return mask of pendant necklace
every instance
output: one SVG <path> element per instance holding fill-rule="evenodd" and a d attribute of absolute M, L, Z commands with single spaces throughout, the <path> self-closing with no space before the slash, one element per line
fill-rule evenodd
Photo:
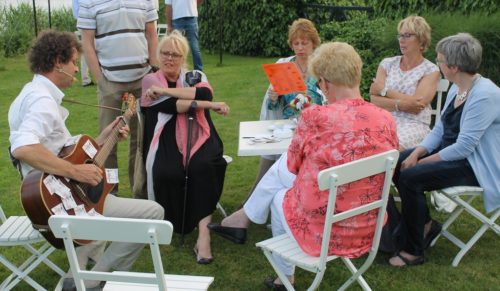
<path fill-rule="evenodd" d="M 300 65 L 298 61 L 294 62 L 296 63 L 300 70 L 303 76 L 305 76 L 307 72 L 307 65 L 305 69 L 303 69 L 301 65 Z"/>
<path fill-rule="evenodd" d="M 456 93 L 458 94 L 456 96 L 457 100 L 461 103 L 464 102 L 467 98 L 470 91 L 473 87 L 477 81 L 481 76 L 479 75 L 477 76 L 476 76 L 468 90 L 463 91 L 461 94 Z"/>

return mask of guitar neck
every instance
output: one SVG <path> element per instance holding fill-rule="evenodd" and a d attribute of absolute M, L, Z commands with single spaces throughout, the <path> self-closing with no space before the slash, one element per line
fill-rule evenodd
<path fill-rule="evenodd" d="M 121 116 L 119 121 L 117 125 L 114 127 L 106 140 L 94 158 L 94 164 L 100 167 L 103 167 L 105 162 L 111 151 L 117 142 L 119 141 L 120 135 L 119 129 L 126 125 L 127 121 L 125 117 Z"/>

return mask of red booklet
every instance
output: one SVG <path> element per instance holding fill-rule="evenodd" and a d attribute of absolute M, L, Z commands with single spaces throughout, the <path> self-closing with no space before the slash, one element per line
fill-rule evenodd
<path fill-rule="evenodd" d="M 264 64 L 262 65 L 263 69 L 274 89 L 279 95 L 282 95 L 294 92 L 303 92 L 307 90 L 307 88 L 297 66 L 294 62 L 284 62 L 286 63 Z"/>

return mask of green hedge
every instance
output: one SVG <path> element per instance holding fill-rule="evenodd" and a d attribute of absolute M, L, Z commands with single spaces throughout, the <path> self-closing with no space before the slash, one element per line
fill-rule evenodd
<path fill-rule="evenodd" d="M 34 28 L 35 27 L 32 4 L 22 3 L 16 7 L 10 6 L 0 7 L 0 50 L 6 58 L 27 52 L 35 35 Z M 51 24 L 53 29 L 64 31 L 74 31 L 76 28 L 76 20 L 73 18 L 71 9 L 63 8 L 64 9 L 53 10 L 51 14 Z M 41 31 L 49 28 L 48 10 L 37 7 L 36 11 L 37 19 L 37 30 Z"/>
<path fill-rule="evenodd" d="M 363 5 L 364 1 L 360 0 L 348 1 L 344 0 L 339 1 L 323 0 L 309 1 L 287 0 L 274 1 L 270 0 L 238 0 L 228 1 L 221 0 L 223 8 L 218 6 L 218 1 L 205 1 L 200 8 L 200 41 L 202 47 L 211 50 L 219 50 L 220 30 L 219 24 L 222 20 L 223 44 L 223 50 L 231 54 L 254 56 L 285 56 L 290 54 L 290 49 L 287 43 L 288 26 L 300 15 L 303 5 L 309 3 L 339 5 Z M 329 13 L 307 9 L 308 18 L 314 21 L 318 27 L 329 19 Z"/>
<path fill-rule="evenodd" d="M 398 42 L 396 38 L 397 30 L 397 24 L 399 20 L 389 20 L 380 18 L 372 20 L 366 17 L 359 17 L 352 20 L 339 23 L 334 22 L 321 26 L 321 34 L 323 41 L 342 41 L 347 42 L 354 46 L 362 57 L 364 65 L 361 92 L 365 93 L 365 99 L 369 98 L 367 93 L 372 80 L 375 76 L 378 65 L 383 58 L 400 54 Z M 500 12 L 485 17 L 483 14 L 464 15 L 458 14 L 436 14 L 422 15 L 428 22 L 432 29 L 432 43 L 428 51 L 423 56 L 432 61 L 437 57 L 434 49 L 437 42 L 444 37 L 461 32 L 468 32 L 479 39 L 483 47 L 483 61 L 479 71 L 482 75 L 493 80 L 496 84 L 500 84 L 500 66 L 496 63 L 500 58 L 500 17 Z"/>
<path fill-rule="evenodd" d="M 410 14 L 426 14 L 434 12 L 448 12 L 464 14 L 468 15 L 476 13 L 489 14 L 495 14 L 500 6 L 498 0 L 441 0 L 437 1 L 419 0 L 368 0 L 366 5 L 373 6 L 375 9 L 378 15 L 390 18 L 400 18 Z"/>

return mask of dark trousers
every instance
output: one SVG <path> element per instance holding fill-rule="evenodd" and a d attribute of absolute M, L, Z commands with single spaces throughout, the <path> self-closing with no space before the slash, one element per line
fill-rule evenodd
<path fill-rule="evenodd" d="M 418 256 L 423 255 L 424 245 L 424 226 L 431 220 L 425 194 L 426 191 L 441 189 L 453 186 L 479 186 L 478 182 L 470 165 L 466 159 L 454 161 L 441 161 L 419 165 L 400 171 L 401 164 L 411 153 L 414 149 L 410 149 L 402 152 L 399 158 L 393 179 L 401 197 L 402 203 L 401 239 L 400 245 L 403 250 L 413 255 Z"/>

